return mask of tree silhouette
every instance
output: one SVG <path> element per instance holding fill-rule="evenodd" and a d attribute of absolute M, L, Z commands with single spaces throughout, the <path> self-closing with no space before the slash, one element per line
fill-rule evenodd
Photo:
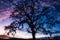
<path fill-rule="evenodd" d="M 51 33 L 49 29 L 47 31 L 44 27 L 44 25 L 47 24 L 47 27 L 51 29 L 52 28 L 53 28 L 56 23 L 56 22 L 60 23 L 60 22 L 57 21 L 56 20 L 53 14 L 51 13 L 54 12 L 50 9 L 54 9 L 52 7 L 42 6 L 40 2 L 35 0 L 28 0 L 24 1 L 22 0 L 18 2 L 18 5 L 17 3 L 15 8 L 14 9 L 14 13 L 13 11 L 11 17 L 16 21 L 13 21 L 10 25 L 5 27 L 5 29 L 9 29 L 11 30 L 7 33 L 9 34 L 11 32 L 15 32 L 16 34 L 16 30 L 24 30 L 24 26 L 25 28 L 24 24 L 26 23 L 28 26 L 26 27 L 29 27 L 25 29 L 27 32 L 32 33 L 33 40 L 37 40 L 36 39 L 35 37 L 36 33 L 41 32 L 48 34 L 48 33 L 52 34 Z"/>

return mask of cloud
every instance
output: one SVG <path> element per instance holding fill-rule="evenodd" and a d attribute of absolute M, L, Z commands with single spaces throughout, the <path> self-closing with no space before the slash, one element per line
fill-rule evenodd
<path fill-rule="evenodd" d="M 12 13 L 12 11 L 7 9 L 7 10 L 1 12 L 0 15 L 0 21 L 4 20 L 8 18 L 9 18 Z"/>
<path fill-rule="evenodd" d="M 5 31 L 4 30 L 5 27 L 3 26 L 6 26 L 10 24 L 13 20 L 10 18 L 9 18 L 12 13 L 11 14 L 12 10 L 8 8 L 6 9 L 4 9 L 0 11 L 0 34 L 4 34 Z"/>

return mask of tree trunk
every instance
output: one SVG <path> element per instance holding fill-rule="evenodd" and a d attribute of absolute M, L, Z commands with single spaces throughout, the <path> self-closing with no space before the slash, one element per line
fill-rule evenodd
<path fill-rule="evenodd" d="M 34 29 L 32 27 L 31 31 L 32 29 L 32 34 L 33 40 L 36 40 L 35 33 Z"/>
<path fill-rule="evenodd" d="M 33 40 L 36 40 L 35 33 L 32 33 Z"/>
<path fill-rule="evenodd" d="M 34 29 L 35 26 L 31 23 L 30 22 L 30 26 L 32 33 L 33 40 L 37 40 L 36 39 L 35 35 L 36 33 Z"/>

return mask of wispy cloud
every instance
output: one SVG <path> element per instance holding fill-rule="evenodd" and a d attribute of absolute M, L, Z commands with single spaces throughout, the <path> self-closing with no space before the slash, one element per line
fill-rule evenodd
<path fill-rule="evenodd" d="M 12 11 L 7 9 L 7 10 L 0 12 L 0 21 L 4 20 L 5 19 L 9 18 L 12 13 Z"/>

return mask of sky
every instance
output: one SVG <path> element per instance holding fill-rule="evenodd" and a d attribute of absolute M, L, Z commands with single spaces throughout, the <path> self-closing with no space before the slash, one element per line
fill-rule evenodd
<path fill-rule="evenodd" d="M 0 35 L 3 34 L 1 35 L 6 34 L 7 31 L 4 30 L 5 27 L 3 26 L 7 26 L 11 24 L 12 20 L 13 19 L 9 18 L 13 10 L 13 8 L 14 6 L 10 4 L 12 3 L 4 2 L 0 0 Z M 32 38 L 32 35 L 26 32 L 18 31 L 17 32 L 15 36 L 16 38 L 18 35 L 18 38 Z M 42 36 L 44 36 L 43 34 Z M 11 36 L 11 35 L 10 34 L 10 36 Z"/>
<path fill-rule="evenodd" d="M 4 30 L 5 27 L 4 26 L 10 25 L 13 20 L 12 20 L 12 18 L 9 18 L 12 13 L 14 5 L 12 3 L 14 3 L 14 4 L 17 3 L 19 0 L 13 0 L 13 2 L 11 3 L 11 2 L 9 2 L 9 0 L 6 0 L 6 1 L 0 0 L 0 34 L 5 34 L 6 31 Z M 23 32 L 23 31 L 17 31 L 17 33 L 16 33 L 15 37 L 17 37 L 18 36 L 18 38 L 31 38 L 32 37 L 31 34 L 28 33 L 27 32 Z M 59 12 L 60 10 L 59 11 L 57 11 L 59 13 L 55 14 L 57 16 L 57 20 L 60 20 L 60 12 Z M 42 6 L 51 6 L 51 5 L 44 2 L 42 3 L 41 1 Z M 37 34 L 36 37 L 45 37 L 46 35 L 43 35 L 43 34 L 41 36 L 39 36 L 40 34 Z M 56 2 L 55 3 L 56 3 Z M 58 3 L 59 4 L 59 3 Z M 58 9 L 57 10 L 58 10 Z M 60 25 L 60 24 L 59 25 Z M 57 28 L 58 29 L 58 28 Z M 60 28 L 59 29 L 60 29 Z M 19 35 L 19 36 L 18 35 Z M 48 35 L 47 35 L 48 36 Z"/>

